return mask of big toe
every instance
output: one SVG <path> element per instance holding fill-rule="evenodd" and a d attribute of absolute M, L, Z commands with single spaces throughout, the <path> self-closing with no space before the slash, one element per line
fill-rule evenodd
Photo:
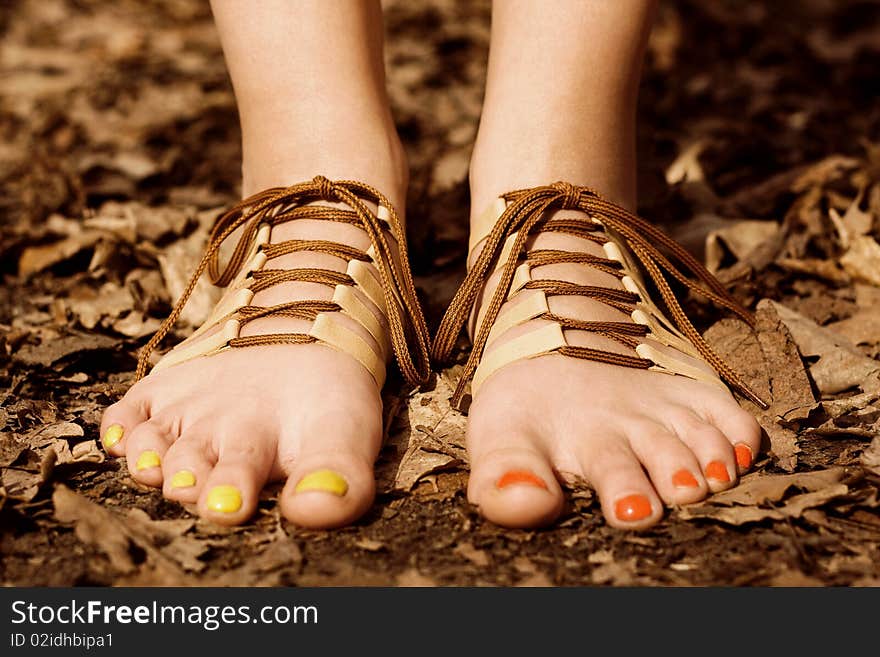
<path fill-rule="evenodd" d="M 336 451 L 308 453 L 299 458 L 290 474 L 281 496 L 281 509 L 284 516 L 298 526 L 317 529 L 326 529 L 338 527 L 351 523 L 365 513 L 375 497 L 375 482 L 371 463 L 354 455 Z"/>
<path fill-rule="evenodd" d="M 512 528 L 528 528 L 548 525 L 558 517 L 563 507 L 563 494 L 547 458 L 524 436 L 508 437 L 505 447 L 486 451 L 472 450 L 471 467 L 468 489 L 468 499 L 479 507 L 481 513 L 489 520 L 499 525 Z M 479 444 L 479 437 L 470 436 L 471 444 Z"/>

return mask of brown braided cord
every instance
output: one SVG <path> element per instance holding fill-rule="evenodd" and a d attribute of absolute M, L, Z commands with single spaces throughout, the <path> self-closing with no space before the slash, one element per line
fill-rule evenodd
<path fill-rule="evenodd" d="M 244 265 L 254 243 L 261 224 L 275 225 L 297 219 L 312 219 L 334 221 L 354 225 L 366 232 L 371 244 L 387 307 L 387 321 L 394 352 L 404 378 L 413 385 L 423 383 L 430 376 L 429 335 L 417 298 L 408 259 L 404 228 L 399 217 L 387 198 L 371 186 L 355 181 L 331 181 L 321 175 L 311 181 L 287 187 L 270 188 L 245 199 L 217 218 L 211 231 L 205 253 L 172 311 L 139 354 L 136 381 L 144 376 L 152 353 L 174 326 L 202 274 L 207 270 L 212 282 L 220 287 L 228 285 Z M 287 270 L 275 269 L 252 272 L 254 283 L 250 289 L 255 292 L 283 282 L 309 282 L 330 285 L 351 285 L 355 282 L 346 274 L 327 269 L 304 268 Z M 269 307 L 247 306 L 239 310 L 241 325 L 256 318 L 276 315 L 314 320 L 318 313 L 340 309 L 337 305 L 327 301 L 303 300 Z M 320 240 L 290 240 L 262 247 L 267 259 L 298 251 L 322 252 L 348 260 L 371 261 L 367 254 L 347 245 Z M 299 332 L 233 338 L 228 345 L 233 346 L 316 342 L 314 337 Z M 392 237 L 397 247 L 402 266 L 396 265 L 393 248 L 382 222 L 370 209 L 366 202 L 376 203 L 387 208 Z M 231 234 L 242 226 L 243 232 L 223 271 L 219 265 L 219 248 Z M 319 199 L 344 203 L 348 209 L 302 204 Z"/>
<path fill-rule="evenodd" d="M 484 241 L 482 250 L 461 284 L 441 322 L 432 345 L 432 356 L 439 362 L 446 362 L 490 274 L 495 270 L 501 250 L 509 236 L 517 234 L 508 259 L 503 265 L 499 282 L 474 337 L 472 350 L 452 399 L 452 404 L 459 407 L 467 385 L 476 370 L 487 344 L 489 333 L 510 293 L 515 271 L 522 257 L 531 265 L 581 261 L 622 279 L 621 265 L 614 260 L 595 257 L 574 260 L 569 252 L 547 250 L 525 251 L 525 245 L 532 232 L 552 231 L 571 234 L 603 245 L 610 240 L 603 235 L 606 227 L 618 234 L 658 289 L 675 325 L 722 378 L 745 397 L 763 408 L 768 406 L 705 341 L 684 312 L 667 279 L 667 274 L 690 289 L 731 311 L 752 326 L 754 321 L 750 313 L 737 302 L 705 267 L 666 234 L 648 222 L 603 198 L 591 189 L 560 182 L 551 185 L 517 191 L 503 196 L 508 205 Z M 541 289 L 548 295 L 578 295 L 590 298 L 630 314 L 639 299 L 638 295 L 625 291 L 553 280 L 532 280 L 525 285 L 525 289 Z M 650 368 L 654 363 L 647 359 L 583 347 L 565 346 L 556 350 L 562 355 L 637 368 Z M 561 323 L 563 327 L 592 331 L 632 347 L 636 333 L 622 328 L 623 322 L 572 324 L 570 320 Z M 574 209 L 586 213 L 586 218 L 547 219 L 545 215 L 550 208 Z M 675 261 L 700 282 L 690 280 L 655 244 L 666 249 Z M 545 314 L 540 318 L 558 320 L 557 316 Z"/>

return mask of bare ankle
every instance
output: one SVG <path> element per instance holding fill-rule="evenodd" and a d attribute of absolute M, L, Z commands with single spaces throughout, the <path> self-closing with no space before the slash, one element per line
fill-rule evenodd
<path fill-rule="evenodd" d="M 250 139 L 246 136 L 243 144 L 242 193 L 244 197 L 273 186 L 285 186 L 308 180 L 319 174 L 331 179 L 357 180 L 373 186 L 386 195 L 399 211 L 403 211 L 409 171 L 404 149 L 395 131 L 390 129 L 349 125 L 320 126 L 310 125 L 308 130 L 296 129 L 288 131 L 281 130 L 270 139 L 268 135 Z"/>

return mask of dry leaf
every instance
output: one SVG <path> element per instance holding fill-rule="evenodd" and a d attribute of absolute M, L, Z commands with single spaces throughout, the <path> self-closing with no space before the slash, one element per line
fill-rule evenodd
<path fill-rule="evenodd" d="M 856 347 L 834 332 L 820 326 L 811 320 L 779 303 L 771 301 L 781 320 L 789 330 L 802 355 L 806 357 L 818 357 L 818 361 L 810 365 L 809 370 L 812 378 L 820 392 L 824 394 L 834 394 L 856 387 L 862 386 L 880 371 L 880 363 L 863 355 Z"/>
<path fill-rule="evenodd" d="M 406 416 L 401 419 L 402 425 L 393 429 L 389 438 L 389 444 L 405 451 L 394 476 L 393 488 L 399 490 L 411 490 L 419 480 L 428 475 L 466 463 L 466 451 L 464 445 L 466 418 L 448 404 L 453 389 L 446 373 L 437 375 L 434 389 L 427 392 L 416 392 L 408 399 Z"/>
<path fill-rule="evenodd" d="M 729 251 L 737 261 L 745 260 L 759 247 L 766 242 L 776 239 L 780 231 L 779 225 L 772 221 L 743 220 L 734 222 L 728 222 L 727 226 L 713 230 L 706 236 L 705 253 L 705 265 L 713 273 L 717 272 L 723 260 L 725 252 Z"/>
<path fill-rule="evenodd" d="M 170 550 L 165 546 L 160 547 L 156 544 L 157 538 L 167 539 L 170 531 L 172 536 L 177 534 L 167 525 L 159 524 L 136 511 L 127 519 L 118 516 L 111 511 L 91 501 L 63 485 L 56 485 L 52 498 L 55 510 L 55 516 L 58 521 L 76 523 L 76 535 L 84 543 L 93 544 L 107 555 L 114 569 L 122 573 L 132 573 L 139 567 L 132 555 L 132 545 L 140 548 L 146 555 L 149 577 L 140 581 L 145 584 L 147 579 L 155 585 L 165 585 L 169 584 L 186 585 L 191 579 L 172 555 L 181 556 L 180 544 Z M 184 557 L 187 562 L 192 558 L 192 553 L 184 550 Z"/>
<path fill-rule="evenodd" d="M 707 499 L 708 503 L 720 505 L 758 505 L 782 500 L 786 493 L 793 488 L 809 491 L 817 491 L 828 487 L 841 481 L 845 474 L 845 469 L 840 467 L 824 470 L 783 475 L 770 475 L 757 472 L 744 476 L 736 487 L 713 495 Z"/>
<path fill-rule="evenodd" d="M 840 259 L 840 263 L 844 270 L 855 280 L 860 281 L 876 286 L 880 286 L 880 245 L 871 236 L 859 235 L 852 238 L 849 248 Z"/>

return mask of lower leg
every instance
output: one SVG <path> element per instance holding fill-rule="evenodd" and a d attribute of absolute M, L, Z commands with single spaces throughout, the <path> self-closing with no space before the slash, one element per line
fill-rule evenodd
<path fill-rule="evenodd" d="M 592 187 L 612 200 L 634 210 L 635 203 L 635 112 L 642 58 L 656 4 L 654 0 L 557 0 L 549 3 L 530 0 L 509 0 L 495 2 L 485 102 L 471 169 L 472 209 L 478 214 L 500 193 L 561 180 Z"/>
<path fill-rule="evenodd" d="M 213 12 L 235 92 L 241 122 L 243 149 L 243 193 L 244 197 L 268 187 L 296 183 L 320 174 L 332 179 L 356 179 L 382 190 L 402 213 L 407 174 L 403 150 L 394 127 L 385 87 L 381 6 L 378 1 L 352 2 L 345 0 L 262 0 L 258 3 L 246 3 L 235 0 L 211 0 Z"/>

